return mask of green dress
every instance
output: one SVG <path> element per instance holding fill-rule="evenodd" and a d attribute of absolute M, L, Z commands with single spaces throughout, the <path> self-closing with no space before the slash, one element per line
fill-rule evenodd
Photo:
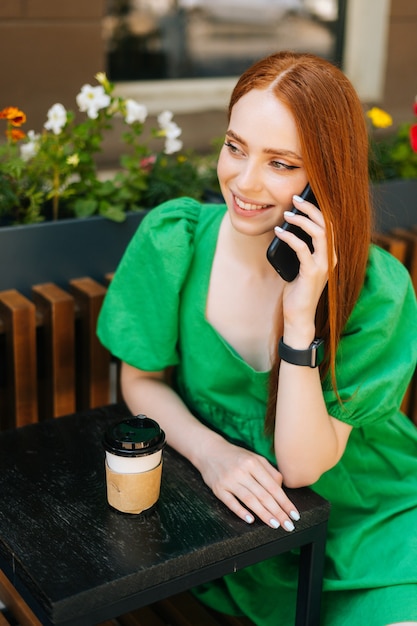
<path fill-rule="evenodd" d="M 331 502 L 323 598 L 322 623 L 326 626 L 382 626 L 400 620 L 417 620 L 417 429 L 398 409 L 417 362 L 417 310 L 415 296 L 408 273 L 402 265 L 383 250 L 371 246 L 366 278 L 360 297 L 345 328 L 337 354 L 338 389 L 344 403 L 340 404 L 327 379 L 322 385 L 329 414 L 353 426 L 344 455 L 337 465 L 322 476 L 312 488 Z M 206 300 L 212 263 L 220 224 L 225 211 L 225 205 L 203 205 L 186 197 L 165 203 L 148 214 L 130 243 L 111 284 L 100 315 L 98 333 L 101 341 L 117 357 L 143 370 L 156 371 L 169 366 L 176 366 L 176 389 L 193 413 L 229 437 L 240 441 L 276 463 L 263 429 L 268 372 L 254 371 L 205 319 Z M 196 589 L 196 593 L 207 604 L 230 614 L 245 614 L 259 626 L 288 626 L 293 624 L 297 578 L 297 555 L 295 551 L 263 562 Z"/>

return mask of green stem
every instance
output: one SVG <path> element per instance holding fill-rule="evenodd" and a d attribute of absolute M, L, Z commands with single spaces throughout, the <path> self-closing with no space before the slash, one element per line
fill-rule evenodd
<path fill-rule="evenodd" d="M 55 167 L 54 169 L 53 182 L 53 189 L 54 191 L 52 199 L 52 211 L 53 221 L 58 220 L 59 204 L 59 189 L 60 181 L 59 172 L 59 168 Z"/>

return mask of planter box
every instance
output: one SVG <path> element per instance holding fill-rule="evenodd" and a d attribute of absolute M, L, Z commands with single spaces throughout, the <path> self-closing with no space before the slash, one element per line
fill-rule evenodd
<path fill-rule="evenodd" d="M 417 180 L 394 180 L 373 185 L 372 189 L 376 216 L 376 230 L 379 232 L 387 232 L 395 227 L 408 228 L 413 226 L 417 226 Z"/>
<path fill-rule="evenodd" d="M 71 219 L 24 226 L 4 227 L 0 228 L 0 290 L 16 289 L 26 296 L 30 296 L 32 286 L 39 283 L 52 282 L 65 289 L 71 279 L 87 276 L 103 283 L 105 274 L 114 271 L 126 247 L 146 212 L 129 213 L 124 223 L 116 223 L 101 217 L 93 217 L 85 219 Z"/>

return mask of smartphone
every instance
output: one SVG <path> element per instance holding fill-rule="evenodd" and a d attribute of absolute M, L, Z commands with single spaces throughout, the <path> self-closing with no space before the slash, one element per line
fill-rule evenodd
<path fill-rule="evenodd" d="M 294 280 L 299 272 L 300 263 L 296 253 L 288 244 L 275 237 L 267 249 L 267 258 L 274 268 L 286 282 L 290 282 Z M 301 239 L 306 242 L 311 252 L 315 251 L 314 250 L 311 237 L 303 230 L 300 227 L 292 225 L 284 221 L 282 228 L 293 233 Z M 308 183 L 300 196 L 307 201 L 312 203 L 319 208 L 317 201 Z M 292 211 L 294 214 L 306 215 L 293 206 Z"/>

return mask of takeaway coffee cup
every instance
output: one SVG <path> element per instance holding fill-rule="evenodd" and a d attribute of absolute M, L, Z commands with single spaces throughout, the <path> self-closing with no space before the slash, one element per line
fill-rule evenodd
<path fill-rule="evenodd" d="M 119 511 L 132 514 L 138 514 L 151 508 L 159 499 L 162 469 L 162 455 L 165 444 L 165 434 L 156 422 L 144 415 L 140 414 L 135 417 L 128 418 L 110 427 L 104 435 L 103 442 L 106 458 L 105 466 L 106 474 L 107 498 L 109 505 Z"/>

